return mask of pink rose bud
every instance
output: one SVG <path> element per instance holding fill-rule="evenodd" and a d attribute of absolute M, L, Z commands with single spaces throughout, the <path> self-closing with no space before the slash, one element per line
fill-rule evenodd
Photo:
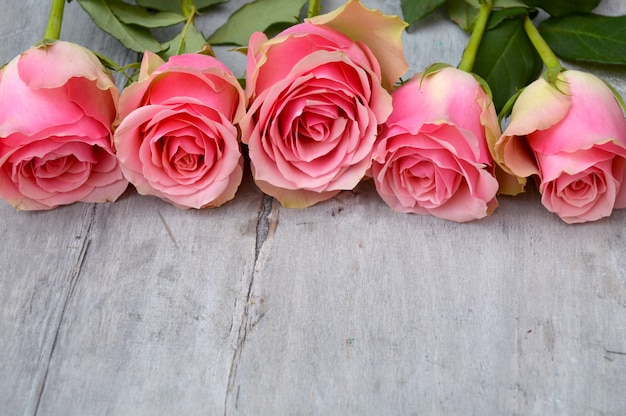
<path fill-rule="evenodd" d="M 459 222 L 463 222 L 481 218 L 491 214 L 497 206 L 496 194 L 498 190 L 498 182 L 494 176 L 493 162 L 487 146 L 487 137 L 498 137 L 500 129 L 492 100 L 472 74 L 450 67 L 446 67 L 425 75 L 417 74 L 393 93 L 393 112 L 384 125 L 373 154 L 372 174 L 377 191 L 384 201 L 395 211 L 407 213 L 430 214 L 443 219 Z"/>
<path fill-rule="evenodd" d="M 269 39 L 262 33 L 254 33 L 249 40 L 246 92 L 252 104 L 241 123 L 242 141 L 248 145 L 254 179 L 261 190 L 277 199 L 286 207 L 306 207 L 330 198 L 343 190 L 353 189 L 363 178 L 370 166 L 373 147 L 380 124 L 386 120 L 391 111 L 391 96 L 384 87 L 391 87 L 407 67 L 402 52 L 401 43 L 402 21 L 365 8 L 357 1 L 352 0 L 336 11 L 294 26 Z"/>
<path fill-rule="evenodd" d="M 611 89 L 601 80 L 590 74 L 568 69 L 560 74 L 555 87 L 541 77 L 524 89 L 514 104 L 509 124 L 494 146 L 496 160 L 505 168 L 525 182 L 526 177 L 534 177 L 541 193 L 543 205 L 567 223 L 577 223 L 596 220 L 610 215 L 613 209 L 626 207 L 626 192 L 623 187 L 626 150 L 626 122 L 621 108 Z"/>
<path fill-rule="evenodd" d="M 19 210 L 44 210 L 76 202 L 103 202 L 116 200 L 124 191 L 129 183 L 124 178 L 112 147 L 112 127 L 116 119 L 119 93 L 114 81 L 94 54 L 81 46 L 69 42 L 58 41 L 30 49 L 14 59 L 0 71 L 0 196 Z"/>
<path fill-rule="evenodd" d="M 124 174 L 140 194 L 157 196 L 181 208 L 202 208 L 219 206 L 233 198 L 242 180 L 243 162 L 236 125 L 245 112 L 246 101 L 244 93 L 236 78 L 226 66 L 214 57 L 198 54 L 185 54 L 172 57 L 167 63 L 151 52 L 145 52 L 143 60 L 139 80 L 123 91 L 120 100 L 120 115 L 122 119 L 114 138 Z"/>

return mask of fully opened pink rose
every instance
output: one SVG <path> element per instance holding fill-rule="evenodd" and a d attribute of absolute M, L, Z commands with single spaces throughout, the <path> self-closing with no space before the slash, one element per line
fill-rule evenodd
<path fill-rule="evenodd" d="M 400 212 L 420 214 L 431 214 L 440 218 L 460 222 L 482 218 L 492 213 L 497 206 L 496 196 L 498 183 L 493 174 L 493 162 L 487 146 L 487 137 L 498 137 L 500 129 L 492 100 L 472 74 L 451 67 L 447 67 L 426 75 L 417 74 L 393 93 L 393 112 L 384 125 L 373 155 L 372 174 L 378 193 L 391 208 Z"/>
<path fill-rule="evenodd" d="M 620 105 L 610 88 L 602 81 L 593 75 L 568 69 L 560 74 L 555 87 L 542 78 L 525 88 L 514 104 L 509 124 L 494 146 L 495 159 L 524 183 L 526 177 L 534 177 L 542 195 L 542 203 L 548 210 L 557 214 L 567 223 L 577 223 L 596 220 L 610 215 L 613 209 L 626 207 L 626 192 L 623 187 L 626 151 L 626 122 Z"/>
<path fill-rule="evenodd" d="M 139 80 L 123 91 L 120 101 L 120 111 L 121 123 L 115 133 L 115 143 L 124 174 L 137 189 L 140 194 L 157 196 L 181 208 L 199 208 L 219 206 L 233 198 L 242 180 L 243 158 L 240 149 L 238 130 L 236 124 L 244 114 L 246 103 L 245 95 L 236 78 L 226 66 L 214 57 L 198 54 L 185 54 L 172 57 L 167 63 L 152 53 L 146 51 L 142 64 Z"/>
<path fill-rule="evenodd" d="M 0 71 L 0 196 L 19 210 L 44 210 L 79 201 L 88 202 L 115 201 L 124 191 L 129 183 L 124 178 L 112 147 L 112 127 L 116 119 L 119 92 L 113 80 L 93 53 L 78 45 L 61 40 L 30 49 L 14 59 Z"/>
<path fill-rule="evenodd" d="M 252 34 L 249 42 L 246 91 L 251 104 L 241 124 L 243 142 L 248 145 L 254 179 L 262 191 L 277 198 L 286 207 L 306 207 L 336 195 L 340 191 L 353 189 L 364 176 L 371 163 L 371 154 L 379 127 L 391 113 L 391 96 L 384 87 L 390 88 L 407 69 L 400 42 L 401 31 L 406 25 L 401 20 L 365 8 L 358 1 L 352 0 L 333 13 L 317 17 L 283 31 L 271 40 L 261 33 Z"/>

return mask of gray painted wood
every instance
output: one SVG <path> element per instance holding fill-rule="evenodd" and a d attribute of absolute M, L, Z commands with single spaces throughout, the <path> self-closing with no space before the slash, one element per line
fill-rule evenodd
<path fill-rule="evenodd" d="M 248 318 L 250 327 L 237 369 L 235 388 L 238 398 L 229 408 L 236 414 L 459 414 L 621 414 L 626 404 L 623 394 L 626 381 L 623 350 L 626 324 L 626 261 L 621 255 L 625 213 L 620 211 L 610 219 L 590 226 L 570 227 L 560 223 L 540 207 L 537 194 L 502 200 L 501 212 L 484 221 L 461 225 L 421 216 L 390 215 L 369 185 L 362 185 L 355 194 L 346 193 L 331 202 L 308 209 L 305 214 L 291 210 L 274 210 L 276 227 L 262 248 L 252 287 L 255 308 Z"/>
<path fill-rule="evenodd" d="M 57 333 L 72 287 L 80 272 L 80 267 L 84 257 L 86 240 L 92 206 L 84 204 L 67 207 L 48 213 L 28 213 L 19 216 L 5 203 L 0 209 L 2 220 L 2 248 L 0 255 L 2 270 L 0 274 L 0 352 L 0 408 L 2 414 L 33 414 L 39 399 L 54 348 Z"/>
<path fill-rule="evenodd" d="M 74 287 L 58 332 L 57 346 L 51 361 L 39 409 L 42 414 L 124 414 L 131 410 L 136 414 L 210 414 L 223 413 L 227 385 L 255 262 L 256 226 L 262 195 L 248 182 L 237 199 L 218 210 L 188 211 L 182 215 L 180 210 L 155 198 L 131 196 L 113 204 L 96 206 L 89 237 L 90 241 L 79 279 Z"/>
<path fill-rule="evenodd" d="M 155 198 L 141 197 L 130 191 L 116 204 L 80 204 L 40 213 L 17 213 L 4 202 L 0 207 L 0 415 L 212 414 L 405 414 L 626 415 L 626 260 L 623 255 L 626 209 L 596 223 L 568 226 L 543 209 L 536 191 L 516 198 L 500 198 L 501 205 L 492 217 L 462 225 L 427 217 L 391 213 L 368 183 L 306 210 L 285 210 L 260 193 L 248 178 L 234 201 L 214 210 L 181 211 Z M 437 13 L 405 35 L 405 50 L 413 73 L 435 62 L 457 63 L 468 37 Z M 48 14 L 33 0 L 16 2 L 0 16 L 0 60 L 7 61 L 39 39 Z M 110 55 L 123 64 L 134 57 L 92 25 L 76 2 L 67 5 L 63 37 Z M 626 71 L 616 68 L 584 67 L 607 78 L 626 96 Z M 242 1 L 230 0 L 219 14 L 208 15 L 199 21 L 207 33 Z M 244 56 L 219 48 L 218 53 L 239 75 L 243 74 Z M 603 0 L 598 12 L 626 15 L 626 4 L 619 0 Z M 396 0 L 364 1 L 389 13 L 400 13 Z M 324 2 L 328 10 L 342 2 Z"/>

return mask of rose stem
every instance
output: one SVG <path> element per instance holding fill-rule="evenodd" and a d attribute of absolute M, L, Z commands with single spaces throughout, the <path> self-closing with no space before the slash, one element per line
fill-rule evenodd
<path fill-rule="evenodd" d="M 320 14 L 321 10 L 321 7 L 320 0 L 309 0 L 308 14 L 306 15 L 310 18 L 314 17 Z"/>
<path fill-rule="evenodd" d="M 467 72 L 471 72 L 473 68 L 477 52 L 483 36 L 490 13 L 492 9 L 492 0 L 480 1 L 480 9 L 477 17 L 469 40 L 458 67 L 460 69 Z"/>
<path fill-rule="evenodd" d="M 46 29 L 44 36 L 44 39 L 51 40 L 58 40 L 60 37 L 62 22 L 64 10 L 65 0 L 53 0 L 51 5 L 49 17 Z"/>
<path fill-rule="evenodd" d="M 194 19 L 197 12 L 197 10 L 192 0 L 182 0 L 182 10 L 183 14 L 186 19 L 185 24 L 181 32 L 181 36 L 182 40 L 179 49 L 176 53 L 178 55 L 183 54 L 184 52 L 185 39 L 190 28 L 194 23 Z"/>
<path fill-rule="evenodd" d="M 556 82 L 558 74 L 563 70 L 559 60 L 549 46 L 541 36 L 529 16 L 524 17 L 523 27 L 528 37 L 540 56 L 547 70 L 547 79 L 549 83 L 553 84 Z"/>

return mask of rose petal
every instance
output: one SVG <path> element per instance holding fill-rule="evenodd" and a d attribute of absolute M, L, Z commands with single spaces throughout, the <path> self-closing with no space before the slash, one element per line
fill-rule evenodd
<path fill-rule="evenodd" d="M 626 125 L 621 107 L 612 92 L 603 81 L 591 74 L 572 70 L 562 72 L 561 77 L 565 79 L 569 88 L 568 95 L 571 105 L 566 115 L 560 119 L 558 123 L 551 126 L 549 130 L 539 129 L 528 138 L 530 146 L 538 152 L 548 154 L 564 151 L 569 152 L 579 149 L 587 149 L 597 144 L 601 144 L 612 141 L 621 146 L 626 148 Z M 550 112 L 547 108 L 541 108 L 541 112 Z"/>
<path fill-rule="evenodd" d="M 18 63 L 17 58 L 5 67 L 3 78 L 0 84 L 0 137 L 6 137 L 12 134 L 21 133 L 26 136 L 31 136 L 44 129 L 57 125 L 70 125 L 78 121 L 83 115 L 83 111 L 74 103 L 68 100 L 66 90 L 62 88 L 42 90 L 31 90 L 20 78 L 17 67 Z"/>
<path fill-rule="evenodd" d="M 402 31 L 409 25 L 397 16 L 384 15 L 381 11 L 366 8 L 359 0 L 348 0 L 345 4 L 332 12 L 306 20 L 317 25 L 324 25 L 335 29 L 345 34 L 355 41 L 362 42 L 367 45 L 381 65 L 383 77 L 383 86 L 390 91 L 395 83 L 409 68 L 403 51 L 402 40 Z"/>
<path fill-rule="evenodd" d="M 141 83 L 152 76 L 152 73 L 165 63 L 163 59 L 154 53 L 148 50 L 146 50 L 143 55 L 138 78 L 138 82 Z"/>
<path fill-rule="evenodd" d="M 615 155 L 596 147 L 589 149 L 583 149 L 570 153 L 562 152 L 554 154 L 536 154 L 537 162 L 540 168 L 542 182 L 549 182 L 555 180 L 564 173 L 571 175 L 575 175 L 590 168 L 605 165 L 611 166 L 612 160 Z M 610 168 L 607 172 L 611 173 Z"/>
<path fill-rule="evenodd" d="M 255 182 L 262 192 L 275 198 L 286 208 L 305 208 L 329 199 L 335 196 L 341 192 L 340 190 L 321 192 L 317 192 L 300 189 L 294 189 L 294 190 L 276 187 L 265 181 L 255 179 Z M 254 164 L 252 164 L 253 174 L 254 176 Z"/>
<path fill-rule="evenodd" d="M 53 43 L 31 48 L 20 56 L 18 62 L 18 71 L 23 81 L 31 90 L 44 89 L 54 89 L 64 86 L 69 79 L 75 77 L 80 77 L 95 81 L 97 86 L 102 90 L 116 90 L 115 82 L 110 74 L 106 72 L 100 61 L 91 51 L 77 44 L 58 40 Z M 41 68 L 54 68 L 54 71 L 42 71 Z"/>
<path fill-rule="evenodd" d="M 567 82 L 557 82 L 558 89 L 551 85 L 544 78 L 539 78 L 524 89 L 517 99 L 513 107 L 509 123 L 502 136 L 524 136 L 539 130 L 545 130 L 555 125 L 565 118 L 572 104 L 571 98 L 570 87 Z"/>
<path fill-rule="evenodd" d="M 565 174 L 554 181 L 545 184 L 542 194 L 542 203 L 548 210 L 557 214 L 565 223 L 578 223 L 597 220 L 610 215 L 614 206 L 617 183 L 610 177 L 604 177 L 600 171 L 592 171 L 574 175 Z M 578 195 L 569 188 L 578 185 L 582 179 L 586 182 L 585 188 L 586 194 Z M 602 180 L 601 185 L 596 181 Z"/>

